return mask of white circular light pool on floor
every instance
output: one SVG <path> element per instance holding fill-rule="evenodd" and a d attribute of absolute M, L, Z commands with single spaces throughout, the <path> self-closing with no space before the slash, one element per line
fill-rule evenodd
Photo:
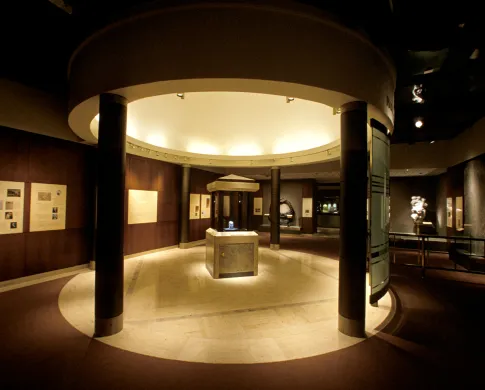
<path fill-rule="evenodd" d="M 364 340 L 343 335 L 337 331 L 338 283 L 338 261 L 299 252 L 282 250 L 276 252 L 260 247 L 259 276 L 214 280 L 205 269 L 205 246 L 188 250 L 175 249 L 130 259 L 125 262 L 125 289 L 124 330 L 118 334 L 97 340 L 118 348 L 160 358 L 193 362 L 216 363 L 253 363 L 274 362 L 315 356 L 351 346 Z M 77 275 L 66 284 L 59 297 L 60 311 L 69 323 L 84 334 L 92 336 L 94 329 L 94 271 Z M 389 293 L 379 301 L 379 307 L 367 306 L 366 330 L 371 337 L 391 317 L 392 301 Z"/>

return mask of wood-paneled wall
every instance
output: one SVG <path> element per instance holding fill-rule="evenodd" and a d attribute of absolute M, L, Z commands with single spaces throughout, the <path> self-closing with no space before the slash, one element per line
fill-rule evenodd
<path fill-rule="evenodd" d="M 93 176 L 96 152 L 95 148 L 88 146 L 12 129 L 0 127 L 0 180 L 25 182 L 24 207 L 24 233 L 0 235 L 0 281 L 26 276 L 87 263 L 92 259 L 94 215 L 95 185 Z M 67 184 L 67 199 L 66 230 L 37 232 L 29 232 L 30 218 L 30 190 L 32 183 Z"/>
<path fill-rule="evenodd" d="M 125 231 L 124 254 L 128 255 L 176 245 L 179 243 L 179 227 L 181 180 L 181 166 L 133 155 L 127 155 L 126 176 L 125 186 L 126 190 L 125 209 Z M 127 225 L 127 219 L 128 189 L 158 191 L 157 223 L 152 223 Z"/>
<path fill-rule="evenodd" d="M 191 169 L 190 193 L 195 194 L 210 194 L 207 190 L 207 184 L 208 184 L 223 176 L 223 175 L 210 172 L 194 168 Z M 205 232 L 210 226 L 210 219 L 196 219 L 194 220 L 190 220 L 189 233 L 189 241 L 196 241 L 205 239 Z"/>

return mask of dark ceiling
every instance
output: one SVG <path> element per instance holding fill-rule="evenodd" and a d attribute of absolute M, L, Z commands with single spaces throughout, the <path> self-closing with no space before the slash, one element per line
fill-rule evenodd
<path fill-rule="evenodd" d="M 396 119 L 393 143 L 431 141 L 454 137 L 485 114 L 485 58 L 483 18 L 478 1 L 463 0 L 450 2 L 421 0 L 331 0 L 327 1 L 299 0 L 305 3 L 332 13 L 342 22 L 348 26 L 365 32 L 375 44 L 389 52 L 395 62 L 398 72 L 395 108 Z M 185 3 L 193 0 L 165 1 L 143 0 L 12 0 L 6 4 L 1 4 L 0 36 L 3 59 L 0 63 L 1 76 L 9 78 L 56 93 L 65 95 L 67 90 L 66 71 L 69 58 L 78 43 L 94 29 L 112 19 L 116 13 L 125 11 L 130 8 L 153 3 Z M 413 85 L 422 85 L 422 103 L 413 102 Z M 423 128 L 418 129 L 413 125 L 418 118 L 424 122 Z"/>

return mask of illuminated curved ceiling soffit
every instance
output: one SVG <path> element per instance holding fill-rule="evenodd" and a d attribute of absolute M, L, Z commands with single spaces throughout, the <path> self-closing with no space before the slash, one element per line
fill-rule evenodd
<path fill-rule="evenodd" d="M 162 151 L 169 151 L 210 156 L 257 156 L 282 155 L 314 149 L 338 141 L 340 134 L 340 116 L 334 114 L 333 108 L 323 104 L 311 101 L 267 94 L 238 92 L 200 92 L 186 93 L 174 94 L 153 96 L 128 103 L 128 114 L 127 135 L 133 139 Z M 97 137 L 99 116 L 91 121 L 90 127 L 93 135 Z"/>

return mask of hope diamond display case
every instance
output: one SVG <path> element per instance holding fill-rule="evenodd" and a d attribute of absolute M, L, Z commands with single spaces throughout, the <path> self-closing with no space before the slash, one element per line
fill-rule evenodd
<path fill-rule="evenodd" d="M 259 190 L 259 184 L 250 179 L 234 175 L 230 175 L 221 178 L 207 185 L 207 189 L 211 194 L 211 200 L 214 207 L 211 208 L 211 227 L 206 232 L 206 268 L 215 279 L 221 278 L 245 276 L 254 276 L 258 274 L 259 247 L 259 237 L 256 232 L 248 230 L 248 220 L 251 214 L 248 209 L 248 194 Z"/>

